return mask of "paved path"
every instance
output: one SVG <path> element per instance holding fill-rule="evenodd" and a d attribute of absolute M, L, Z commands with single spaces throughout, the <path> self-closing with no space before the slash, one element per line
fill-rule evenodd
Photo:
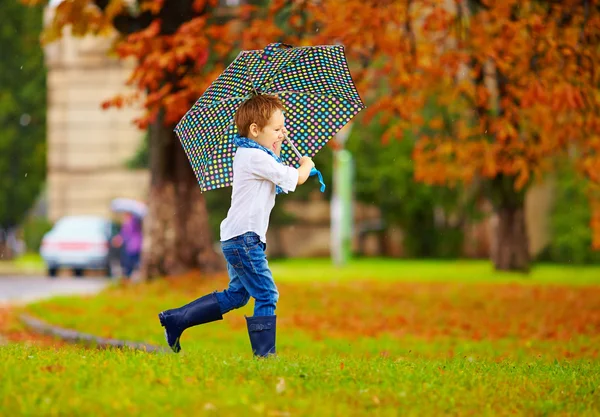
<path fill-rule="evenodd" d="M 0 305 L 7 304 L 20 304 L 35 301 L 60 295 L 79 295 L 94 294 L 100 291 L 110 284 L 110 280 L 105 278 L 91 277 L 86 277 L 77 279 L 69 277 L 59 277 L 55 279 L 51 279 L 47 277 L 17 276 L 0 276 Z"/>

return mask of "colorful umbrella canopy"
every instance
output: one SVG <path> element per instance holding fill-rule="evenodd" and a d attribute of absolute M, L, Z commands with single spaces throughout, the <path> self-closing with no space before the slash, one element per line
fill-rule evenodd
<path fill-rule="evenodd" d="M 242 51 L 223 73 L 218 77 L 177 125 L 175 130 L 179 137 L 200 185 L 202 192 L 232 185 L 232 163 L 236 148 L 233 137 L 238 133 L 233 119 L 238 106 L 254 94 L 276 94 L 282 101 L 285 107 L 286 125 L 291 143 L 282 143 L 281 159 L 289 165 L 299 167 L 298 155 L 293 148 L 294 144 L 303 155 L 312 157 L 347 123 L 365 107 L 354 85 L 346 60 L 343 45 L 327 45 L 295 48 L 276 43 L 268 46 L 263 50 Z"/>

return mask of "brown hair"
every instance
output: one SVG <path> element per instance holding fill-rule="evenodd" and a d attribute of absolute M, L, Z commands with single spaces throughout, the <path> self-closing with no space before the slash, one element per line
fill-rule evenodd
<path fill-rule="evenodd" d="M 282 101 L 277 96 L 271 95 L 254 95 L 240 105 L 235 115 L 235 121 L 238 132 L 241 136 L 247 137 L 249 133 L 249 128 L 253 122 L 257 124 L 258 128 L 262 130 L 268 123 L 273 113 L 277 110 L 285 111 Z"/>

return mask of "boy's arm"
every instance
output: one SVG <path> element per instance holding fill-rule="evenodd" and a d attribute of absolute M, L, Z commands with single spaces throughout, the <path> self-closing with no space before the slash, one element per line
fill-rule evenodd
<path fill-rule="evenodd" d="M 256 177 L 267 180 L 281 187 L 286 192 L 294 192 L 298 183 L 299 171 L 292 167 L 286 166 L 277 162 L 276 160 L 266 153 L 262 151 L 258 151 L 253 154 L 251 161 L 250 172 Z"/>
<path fill-rule="evenodd" d="M 305 183 L 309 177 L 312 169 L 315 165 L 311 158 L 305 156 L 300 159 L 301 166 L 298 169 L 298 180 L 297 185 L 301 185 Z"/>
<path fill-rule="evenodd" d="M 309 177 L 311 170 L 315 165 L 310 157 L 301 157 L 300 162 L 301 166 L 297 169 L 279 164 L 269 155 L 261 151 L 254 153 L 252 161 L 252 166 L 251 170 L 256 177 L 268 180 L 283 188 L 287 192 L 293 192 L 297 186 L 305 183 Z"/>

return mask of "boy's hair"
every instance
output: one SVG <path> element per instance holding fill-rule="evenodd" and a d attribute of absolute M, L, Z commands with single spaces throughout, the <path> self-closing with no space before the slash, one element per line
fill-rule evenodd
<path fill-rule="evenodd" d="M 240 105 L 235 115 L 235 121 L 238 132 L 239 135 L 248 137 L 250 127 L 252 123 L 256 123 L 259 129 L 263 129 L 268 123 L 273 113 L 277 110 L 285 111 L 282 101 L 277 97 L 273 95 L 255 95 Z"/>

